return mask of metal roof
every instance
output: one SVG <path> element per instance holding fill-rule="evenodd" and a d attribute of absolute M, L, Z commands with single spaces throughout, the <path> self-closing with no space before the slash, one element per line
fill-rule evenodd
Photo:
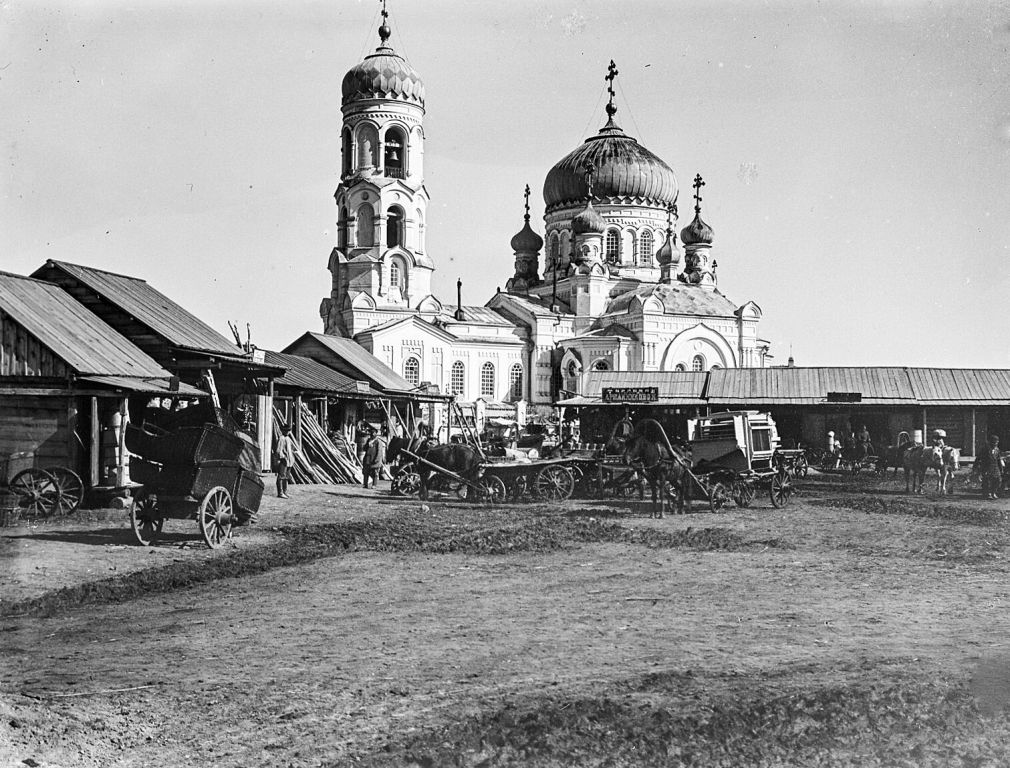
<path fill-rule="evenodd" d="M 417 388 L 408 382 L 351 339 L 319 333 L 308 332 L 287 347 L 286 351 L 296 347 L 301 339 L 309 338 L 340 359 L 350 369 L 359 373 L 361 377 L 382 390 L 400 393 L 415 393 Z"/>
<path fill-rule="evenodd" d="M 860 393 L 862 403 L 916 405 L 917 399 L 910 381 L 907 367 L 876 367 L 870 368 L 842 367 L 809 368 L 787 367 L 783 368 L 733 368 L 717 369 L 710 372 L 707 398 L 711 403 L 788 404 L 819 404 L 827 402 L 828 392 Z"/>
<path fill-rule="evenodd" d="M 18 275 L 0 272 L 0 308 L 79 374 L 91 374 L 135 377 L 168 378 L 173 374 L 163 368 L 152 358 L 55 284 Z"/>
<path fill-rule="evenodd" d="M 717 290 L 711 290 L 698 285 L 677 282 L 668 284 L 644 283 L 614 298 L 609 302 L 605 311 L 608 314 L 627 312 L 635 298 L 644 303 L 651 297 L 660 302 L 666 314 L 679 314 L 724 317 L 734 317 L 737 307 L 726 297 Z"/>
<path fill-rule="evenodd" d="M 996 369 L 951 369 L 929 368 L 908 368 L 908 373 L 912 388 L 918 401 L 923 404 L 976 404 L 983 405 L 1007 404 L 1010 400 L 1010 370 Z"/>
<path fill-rule="evenodd" d="M 81 283 L 156 333 L 172 346 L 239 357 L 241 352 L 234 343 L 141 279 L 56 260 L 49 260 L 45 266 L 36 271 L 35 276 L 43 277 L 42 273 L 53 268 Z"/>
<path fill-rule="evenodd" d="M 336 371 L 310 358 L 296 355 L 264 351 L 265 360 L 267 364 L 287 369 L 284 375 L 274 379 L 275 386 L 287 386 L 297 389 L 345 395 L 375 397 L 380 395 L 364 381 L 358 381 Z"/>
<path fill-rule="evenodd" d="M 447 324 L 462 323 L 474 323 L 512 327 L 516 324 L 502 316 L 494 309 L 483 306 L 462 306 L 463 320 L 459 321 L 455 319 L 455 309 L 445 306 L 439 315 L 440 319 Z"/>
<path fill-rule="evenodd" d="M 586 402 L 563 401 L 559 404 L 578 405 L 586 405 L 602 402 L 602 389 L 607 388 L 620 388 L 657 387 L 660 400 L 650 404 L 659 405 L 705 405 L 704 394 L 707 376 L 706 372 L 654 372 L 632 371 L 589 371 L 582 376 L 582 397 L 570 399 Z"/>

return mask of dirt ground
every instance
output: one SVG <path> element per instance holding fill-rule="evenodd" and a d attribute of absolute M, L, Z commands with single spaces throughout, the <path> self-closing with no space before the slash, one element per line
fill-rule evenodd
<path fill-rule="evenodd" d="M 291 500 L 265 499 L 259 521 L 216 553 L 205 549 L 192 521 L 169 521 L 165 541 L 150 549 L 135 546 L 123 511 L 33 528 L 2 529 L 0 625 L 0 765 L 79 766 L 560 765 L 1004 765 L 1010 762 L 1005 706 L 1010 700 L 1006 504 L 970 497 L 909 499 L 890 481 L 811 476 L 789 506 L 778 511 L 760 496 L 752 506 L 652 520 L 639 502 L 573 500 L 553 507 L 508 505 L 490 511 L 444 501 L 403 500 L 347 487 L 294 487 Z M 305 559 L 228 578 L 121 599 L 115 590 L 71 604 L 44 601 L 58 589 L 101 580 L 120 585 L 145 573 L 171 573 L 175 568 L 253 562 L 261 553 L 304 549 Z"/>

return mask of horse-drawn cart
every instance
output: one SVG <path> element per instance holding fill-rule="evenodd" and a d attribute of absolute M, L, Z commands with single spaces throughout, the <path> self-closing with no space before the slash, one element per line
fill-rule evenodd
<path fill-rule="evenodd" d="M 802 449 L 784 450 L 778 448 L 778 437 L 775 424 L 769 415 L 753 411 L 735 411 L 715 414 L 711 416 L 688 420 L 690 443 L 694 463 L 692 474 L 702 479 L 709 491 L 710 498 L 732 498 L 738 506 L 747 507 L 752 503 L 759 490 L 767 490 L 772 505 L 777 508 L 785 506 L 795 491 L 793 479 L 805 465 L 805 457 Z"/>
<path fill-rule="evenodd" d="M 0 461 L 0 488 L 6 489 L 6 501 L 0 511 L 0 524 L 13 524 L 22 517 L 35 518 L 67 515 L 77 510 L 83 499 L 83 484 L 80 477 L 70 469 L 60 466 L 42 469 L 35 466 L 36 456 L 31 450 L 12 454 Z"/>
<path fill-rule="evenodd" d="M 264 485 L 258 474 L 259 456 L 254 443 L 242 434 L 213 423 L 162 431 L 151 425 L 140 427 L 127 425 L 126 446 L 137 456 L 130 461 L 131 477 L 144 486 L 135 496 L 130 511 L 131 526 L 138 542 L 147 547 L 161 532 L 166 519 L 196 519 L 201 536 L 210 548 L 219 548 L 231 535 L 233 526 L 252 523 L 261 501 Z"/>

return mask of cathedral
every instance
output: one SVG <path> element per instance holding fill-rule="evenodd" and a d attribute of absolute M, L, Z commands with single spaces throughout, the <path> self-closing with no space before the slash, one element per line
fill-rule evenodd
<path fill-rule="evenodd" d="M 738 306 L 719 290 L 713 251 L 714 231 L 702 218 L 702 176 L 694 177 L 694 217 L 676 236 L 678 181 L 670 166 L 619 128 L 614 93 L 615 64 L 611 61 L 604 127 L 554 165 L 544 179 L 544 237 L 531 227 L 527 186 L 524 225 L 510 242 L 515 268 L 505 287 L 482 306 L 463 306 L 458 283 L 456 302 L 442 302 L 430 292 L 436 263 L 425 244 L 428 198 L 424 183 L 424 85 L 416 70 L 389 45 L 390 32 L 384 9 L 378 49 L 348 71 L 342 80 L 341 179 L 336 191 L 337 241 L 329 258 L 332 291 L 319 307 L 325 333 L 351 338 L 414 385 L 429 384 L 464 401 L 526 402 L 534 412 L 580 391 L 580 376 L 585 370 L 663 371 L 765 366 L 769 345 L 757 336 L 761 310 L 753 301 Z"/>

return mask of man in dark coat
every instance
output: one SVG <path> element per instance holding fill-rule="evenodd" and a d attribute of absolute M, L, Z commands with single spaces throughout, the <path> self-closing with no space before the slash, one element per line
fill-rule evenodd
<path fill-rule="evenodd" d="M 363 458 L 363 487 L 367 489 L 369 486 L 369 479 L 372 479 L 373 488 L 380 475 L 383 465 L 385 450 L 385 446 L 373 427 L 370 431 L 368 440 L 365 446 L 365 452 Z"/>
<path fill-rule="evenodd" d="M 981 476 L 983 491 L 988 499 L 996 499 L 1002 484 L 1002 466 L 1003 462 L 999 448 L 999 435 L 990 435 L 988 439 L 988 448 L 977 457 L 976 464 L 977 470 Z"/>

